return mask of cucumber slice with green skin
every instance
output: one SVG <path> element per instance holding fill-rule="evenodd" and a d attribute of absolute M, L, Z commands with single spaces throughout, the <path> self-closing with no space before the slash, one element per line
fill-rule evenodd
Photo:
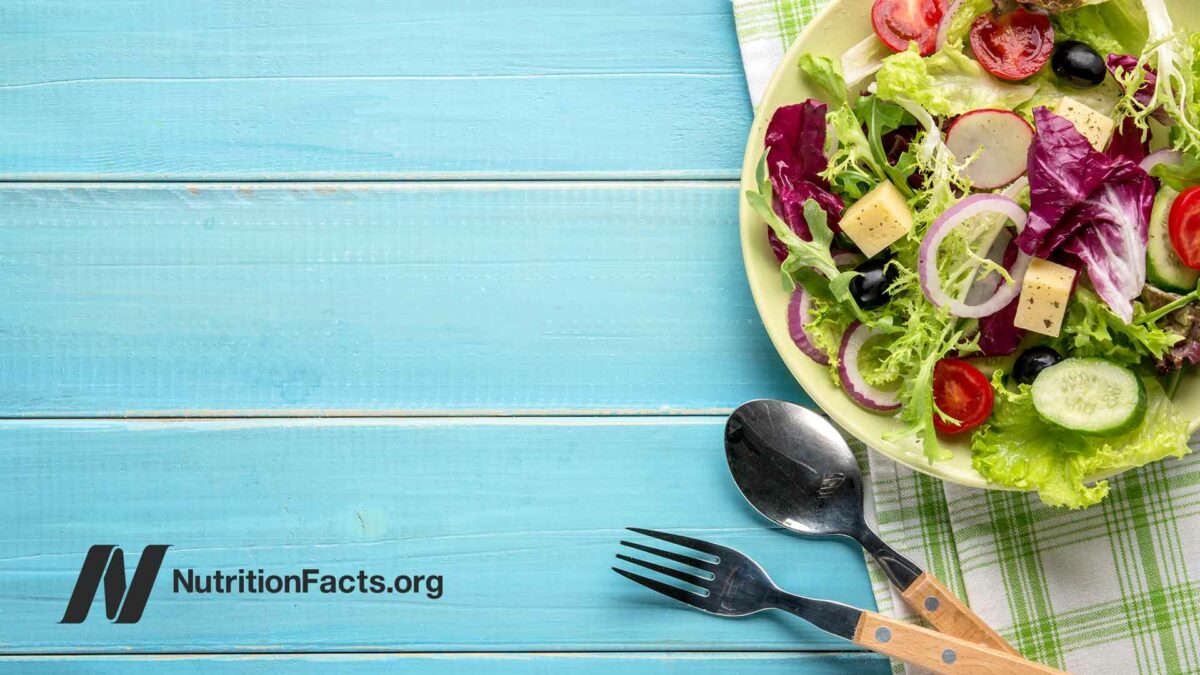
<path fill-rule="evenodd" d="M 1147 279 L 1150 284 L 1166 291 L 1186 294 L 1194 290 L 1200 277 L 1200 271 L 1186 267 L 1179 258 L 1172 245 L 1169 234 L 1169 217 L 1171 209 L 1179 193 L 1168 187 L 1163 187 L 1156 198 L 1150 221 L 1147 248 Z"/>
<path fill-rule="evenodd" d="M 1146 412 L 1147 398 L 1144 382 L 1132 371 L 1100 358 L 1069 358 L 1042 371 L 1032 385 L 1031 392 L 1033 405 L 1042 418 L 1052 424 L 1084 435 L 1099 436 L 1113 436 L 1133 430 L 1143 421 Z"/>

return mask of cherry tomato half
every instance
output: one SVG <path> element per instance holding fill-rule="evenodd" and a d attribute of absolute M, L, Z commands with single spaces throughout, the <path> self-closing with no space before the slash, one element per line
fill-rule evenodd
<path fill-rule="evenodd" d="M 994 403 L 994 394 L 989 380 L 981 371 L 963 360 L 953 359 L 944 359 L 935 364 L 933 386 L 934 400 L 937 408 L 960 423 L 956 424 L 948 423 L 934 411 L 934 425 L 938 431 L 953 434 L 971 430 L 981 425 L 991 414 Z"/>
<path fill-rule="evenodd" d="M 910 42 L 917 42 L 922 56 L 927 56 L 936 51 L 936 41 L 939 25 L 946 11 L 948 0 L 875 0 L 871 15 L 874 31 L 882 42 L 892 51 L 901 52 L 908 49 Z"/>
<path fill-rule="evenodd" d="M 1049 17 L 1020 8 L 1001 16 L 989 11 L 977 18 L 970 31 L 970 44 L 977 59 L 988 72 L 1001 79 L 1012 81 L 1023 80 L 1037 73 L 1053 57 L 1055 34 Z"/>
<path fill-rule="evenodd" d="M 1189 268 L 1200 269 L 1200 186 L 1185 189 L 1175 201 L 1170 212 L 1168 223 L 1169 236 L 1173 247 L 1183 263 Z"/>

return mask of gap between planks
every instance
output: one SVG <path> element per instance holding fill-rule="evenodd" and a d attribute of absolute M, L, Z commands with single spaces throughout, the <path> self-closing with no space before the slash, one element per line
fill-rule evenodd
<path fill-rule="evenodd" d="M 382 416 L 377 414 L 360 416 L 337 416 L 315 415 L 285 417 L 253 416 L 181 417 L 177 416 L 139 417 L 46 417 L 0 418 L 0 428 L 50 422 L 82 426 L 92 425 L 103 426 L 119 425 L 130 428 L 157 428 L 168 425 L 231 429 L 258 428 L 348 427 L 438 427 L 477 426 L 561 426 L 584 427 L 621 426 L 702 426 L 723 424 L 731 411 L 719 413 L 676 415 L 647 414 L 643 415 L 557 415 L 503 416 L 460 415 Z"/>
<path fill-rule="evenodd" d="M 325 173 L 302 172 L 276 177 L 240 178 L 216 174 L 211 176 L 199 175 L 177 179 L 154 174 L 117 178 L 77 174 L 31 174 L 23 178 L 6 178 L 0 181 L 0 188 L 71 188 L 94 189 L 142 188 L 147 189 L 196 185 L 214 189 L 245 187 L 311 189 L 332 186 L 342 189 L 353 189 L 357 183 L 365 190 L 389 186 L 397 188 L 412 184 L 411 189 L 427 189 L 431 187 L 469 189 L 493 189 L 497 187 L 519 189 L 576 189 L 580 188 L 619 189 L 646 187 L 666 183 L 674 187 L 725 189 L 739 187 L 739 173 L 735 171 L 686 171 L 674 171 L 495 172 L 417 172 L 401 175 L 376 173 L 348 174 L 332 177 Z"/>
<path fill-rule="evenodd" d="M 288 659 L 298 657 L 339 657 L 390 658 L 394 657 L 448 659 L 465 657 L 514 658 L 528 657 L 637 659 L 642 658 L 670 658 L 703 659 L 715 656 L 730 657 L 744 656 L 749 659 L 780 657 L 861 656 L 873 654 L 860 648 L 851 648 L 844 650 L 802 650 L 706 649 L 702 650 L 668 649 L 649 651 L 645 649 L 576 651 L 533 650 L 529 651 L 456 651 L 441 652 L 381 650 L 332 650 L 300 651 L 296 650 L 263 652 L 245 651 L 190 651 L 143 653 L 98 652 L 50 652 L 23 654 L 12 653 L 0 654 L 0 663 L 7 661 L 109 658 L 135 660 L 186 659 L 196 657 L 223 657 L 253 660 Z"/>

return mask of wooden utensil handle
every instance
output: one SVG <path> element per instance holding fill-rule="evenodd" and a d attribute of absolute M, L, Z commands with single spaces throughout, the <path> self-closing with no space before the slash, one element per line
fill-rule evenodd
<path fill-rule="evenodd" d="M 981 646 L 971 642 L 916 626 L 872 612 L 864 611 L 857 625 L 854 642 L 875 652 L 887 655 L 918 667 L 943 675 L 1064 675 L 1061 671 L 1029 661 L 1019 656 Z"/>
<path fill-rule="evenodd" d="M 926 571 L 902 593 L 902 597 L 923 617 L 939 631 L 971 642 L 1019 656 L 1019 652 L 930 573 Z"/>

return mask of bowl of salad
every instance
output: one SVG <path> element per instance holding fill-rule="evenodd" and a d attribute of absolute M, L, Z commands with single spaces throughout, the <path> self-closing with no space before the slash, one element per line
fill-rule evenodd
<path fill-rule="evenodd" d="M 1106 498 L 1109 476 L 1187 452 L 1188 437 L 1200 424 L 1200 166 L 1200 33 L 1200 2 L 1180 0 L 834 0 L 794 43 L 767 88 L 751 132 L 742 175 L 741 242 L 751 289 L 767 331 L 791 372 L 819 406 L 858 439 L 913 468 L 965 486 L 1035 491 L 1047 504 L 1082 509 Z"/>

